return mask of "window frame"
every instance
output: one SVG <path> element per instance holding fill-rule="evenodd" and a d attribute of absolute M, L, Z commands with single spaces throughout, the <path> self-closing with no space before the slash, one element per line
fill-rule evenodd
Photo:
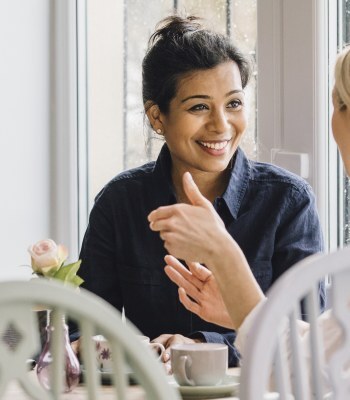
<path fill-rule="evenodd" d="M 51 191 L 52 195 L 51 208 L 51 231 L 53 236 L 58 243 L 64 243 L 70 250 L 70 258 L 76 258 L 79 246 L 78 225 L 78 196 L 85 196 L 84 192 L 78 190 L 78 142 L 77 138 L 78 114 L 78 101 L 77 78 L 78 65 L 77 60 L 77 1 L 63 0 L 53 3 L 52 24 L 53 22 L 52 59 L 52 81 L 54 109 L 52 127 L 52 159 L 51 168 L 52 184 Z"/>

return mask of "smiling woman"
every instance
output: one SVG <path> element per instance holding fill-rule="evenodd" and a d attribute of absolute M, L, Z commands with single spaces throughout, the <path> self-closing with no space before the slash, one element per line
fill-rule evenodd
<path fill-rule="evenodd" d="M 109 182 L 98 195 L 91 213 L 80 256 L 82 260 L 80 274 L 85 281 L 84 287 L 96 293 L 120 310 L 124 308 L 125 314 L 144 334 L 167 348 L 174 343 L 199 341 L 226 343 L 229 347 L 229 365 L 234 366 L 237 362 L 237 353 L 232 344 L 235 336 L 233 331 L 207 322 L 187 311 L 179 302 L 176 287 L 167 278 L 163 270 L 165 256 L 169 250 L 172 235 L 161 229 L 160 237 L 148 227 L 147 215 L 158 207 L 167 215 L 168 205 L 175 205 L 169 223 L 177 225 L 178 217 L 191 202 L 182 187 L 182 177 L 186 171 L 190 171 L 194 180 L 207 200 L 211 202 L 220 217 L 216 222 L 236 240 L 248 260 L 253 274 L 264 292 L 287 269 L 297 261 L 322 249 L 322 237 L 312 191 L 304 180 L 277 167 L 248 160 L 239 145 L 246 129 L 246 108 L 244 91 L 250 76 L 250 65 L 247 59 L 228 37 L 204 28 L 197 17 L 170 16 L 161 22 L 151 38 L 143 63 L 143 101 L 146 113 L 153 130 L 166 139 L 157 161 L 122 173 Z M 183 220 L 179 228 L 188 232 L 195 250 L 197 234 L 196 215 L 193 219 Z M 216 241 L 208 224 L 207 229 L 207 249 L 209 253 Z M 163 360 L 168 360 L 166 351 Z M 184 261 L 196 261 L 190 258 Z"/>

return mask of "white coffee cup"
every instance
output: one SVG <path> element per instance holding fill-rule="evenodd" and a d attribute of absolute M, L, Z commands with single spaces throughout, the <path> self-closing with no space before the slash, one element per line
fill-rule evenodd
<path fill-rule="evenodd" d="M 95 344 L 96 353 L 96 357 L 98 368 L 103 372 L 109 372 L 113 370 L 112 351 L 109 344 L 107 339 L 102 335 L 96 335 L 92 337 Z M 158 354 L 158 359 L 160 359 L 165 351 L 165 349 L 163 345 L 159 343 L 151 343 L 149 337 L 141 335 L 137 335 L 141 342 L 150 347 L 157 350 Z"/>
<path fill-rule="evenodd" d="M 215 343 L 193 343 L 189 344 L 178 344 L 174 345 L 170 348 L 171 354 L 171 365 L 174 377 L 177 382 L 180 386 L 213 386 L 221 384 L 226 376 L 228 364 L 228 349 L 227 345 Z"/>

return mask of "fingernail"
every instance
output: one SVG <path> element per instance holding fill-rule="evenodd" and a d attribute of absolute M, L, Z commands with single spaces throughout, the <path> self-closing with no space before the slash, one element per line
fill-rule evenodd
<path fill-rule="evenodd" d="M 192 176 L 190 172 L 186 172 L 186 174 L 189 180 L 193 182 L 193 180 Z"/>

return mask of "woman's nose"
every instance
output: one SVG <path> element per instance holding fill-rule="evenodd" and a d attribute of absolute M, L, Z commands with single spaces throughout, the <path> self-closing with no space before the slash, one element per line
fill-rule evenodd
<path fill-rule="evenodd" d="M 228 117 L 224 111 L 220 110 L 214 110 L 210 115 L 208 125 L 209 130 L 218 133 L 223 133 L 229 130 L 229 126 L 230 126 Z"/>

